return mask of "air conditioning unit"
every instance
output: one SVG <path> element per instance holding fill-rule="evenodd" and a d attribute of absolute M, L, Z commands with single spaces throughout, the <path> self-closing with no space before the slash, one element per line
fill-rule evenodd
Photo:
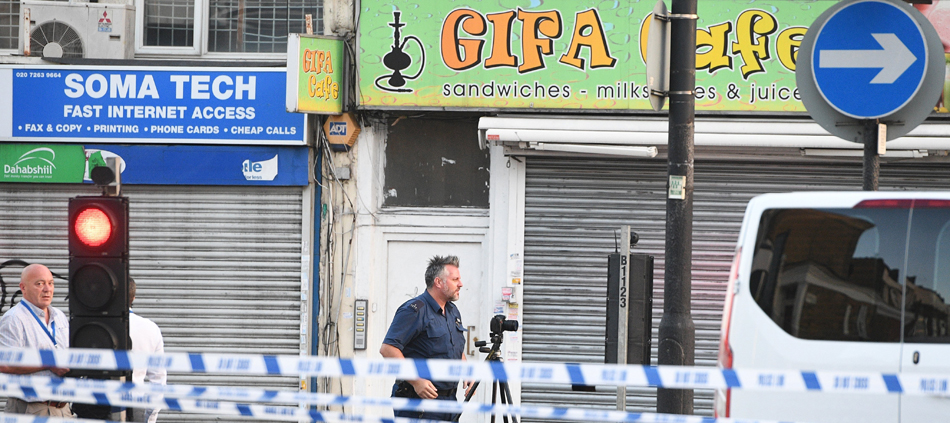
<path fill-rule="evenodd" d="M 56 1 L 21 1 L 21 25 L 27 21 L 29 15 L 29 40 L 25 36 L 26 31 L 21 26 L 19 48 L 20 53 L 26 55 L 26 46 L 28 42 L 30 56 L 39 57 L 64 58 L 133 59 L 134 50 L 135 9 L 132 5 L 107 3 L 76 3 Z"/>

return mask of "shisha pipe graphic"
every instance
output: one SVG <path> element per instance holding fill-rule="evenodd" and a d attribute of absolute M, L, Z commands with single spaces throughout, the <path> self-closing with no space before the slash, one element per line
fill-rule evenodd
<path fill-rule="evenodd" d="M 376 87 L 382 90 L 392 92 L 412 92 L 413 90 L 409 88 L 398 88 L 404 86 L 407 80 L 412 80 L 418 78 L 421 74 L 425 65 L 425 50 L 423 45 L 417 37 L 413 36 L 406 36 L 400 42 L 400 28 L 407 25 L 398 21 L 401 15 L 401 11 L 393 11 L 394 21 L 388 25 L 394 28 L 393 33 L 394 43 L 393 41 L 392 50 L 383 57 L 383 63 L 386 68 L 390 69 L 394 72 L 389 75 L 382 75 L 375 80 Z M 412 64 L 412 58 L 402 50 L 410 39 L 414 40 L 419 46 L 422 53 L 421 62 L 419 70 L 414 76 L 404 76 L 400 73 Z M 388 87 L 381 85 L 379 81 L 388 78 Z"/>

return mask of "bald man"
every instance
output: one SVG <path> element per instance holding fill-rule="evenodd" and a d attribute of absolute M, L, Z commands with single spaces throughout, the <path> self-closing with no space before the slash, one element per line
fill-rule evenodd
<path fill-rule="evenodd" d="M 22 292 L 22 299 L 18 304 L 7 311 L 0 319 L 0 346 L 7 347 L 38 349 L 67 349 L 69 345 L 69 321 L 63 312 L 51 306 L 54 290 L 54 282 L 52 274 L 46 266 L 39 264 L 31 264 L 22 270 L 19 287 Z M 68 403 L 53 401 L 41 401 L 29 402 L 22 398 L 10 397 L 7 401 L 5 412 L 8 413 L 58 417 L 73 417 Z M 12 374 L 35 374 L 39 376 L 64 376 L 69 370 L 65 368 L 0 366 L 0 372 Z"/>

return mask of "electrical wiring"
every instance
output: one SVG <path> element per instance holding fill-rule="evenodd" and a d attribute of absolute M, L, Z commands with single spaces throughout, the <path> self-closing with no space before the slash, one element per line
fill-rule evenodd
<path fill-rule="evenodd" d="M 326 213 L 322 221 L 326 222 L 324 227 L 325 252 L 321 255 L 322 261 L 320 276 L 322 294 L 321 298 L 321 314 L 323 314 L 324 325 L 321 331 L 322 352 L 324 356 L 330 356 L 332 348 L 336 345 L 337 338 L 331 335 L 335 330 L 336 323 L 331 319 L 332 313 L 331 306 L 334 293 L 331 277 L 334 273 L 334 262 L 332 255 L 336 244 L 335 237 L 333 236 L 336 218 L 333 207 L 334 201 L 334 192 L 332 184 L 326 184 L 327 178 L 326 172 L 320 171 L 324 175 L 321 185 L 327 199 Z M 321 377 L 319 384 L 321 392 L 330 392 L 330 377 Z M 322 149 L 324 145 L 325 135 L 322 129 L 322 125 L 318 125 L 317 134 L 318 138 L 316 147 Z M 320 156 L 326 164 L 323 169 L 332 169 L 332 159 L 324 152 Z"/>
<path fill-rule="evenodd" d="M 318 147 L 322 152 L 324 168 L 323 173 L 325 183 L 321 185 L 327 194 L 327 214 L 325 263 L 321 278 L 326 293 L 323 298 L 324 323 L 321 331 L 323 343 L 323 352 L 325 356 L 340 356 L 340 329 L 338 323 L 342 318 L 343 301 L 350 259 L 353 252 L 353 240 L 356 224 L 356 207 L 335 171 L 334 155 L 329 146 L 329 142 L 321 128 L 318 132 Z M 352 219 L 347 230 L 337 218 L 336 203 L 340 202 L 340 214 L 345 215 L 348 206 Z M 336 261 L 333 254 L 345 239 L 345 248 L 341 248 L 342 262 L 338 270 L 335 265 Z M 320 384 L 325 392 L 331 392 L 332 378 L 321 378 Z M 343 392 L 343 380 L 338 378 L 340 392 Z M 339 188 L 339 195 L 335 193 Z"/>

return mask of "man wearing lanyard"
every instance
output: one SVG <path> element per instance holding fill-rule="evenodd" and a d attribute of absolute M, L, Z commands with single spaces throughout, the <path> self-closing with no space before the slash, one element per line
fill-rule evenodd
<path fill-rule="evenodd" d="M 38 264 L 31 264 L 23 269 L 19 286 L 23 296 L 20 302 L 5 313 L 0 320 L 0 346 L 5 347 L 37 349 L 67 349 L 69 345 L 69 321 L 63 312 L 51 306 L 54 290 L 54 282 L 52 274 L 46 266 Z M 4 412 L 9 413 L 59 417 L 72 417 L 72 413 L 67 402 L 48 401 L 28 402 L 20 398 L 9 397 Z M 35 374 L 39 376 L 62 377 L 70 370 L 65 368 L 0 366 L 0 372 L 14 374 Z"/>

